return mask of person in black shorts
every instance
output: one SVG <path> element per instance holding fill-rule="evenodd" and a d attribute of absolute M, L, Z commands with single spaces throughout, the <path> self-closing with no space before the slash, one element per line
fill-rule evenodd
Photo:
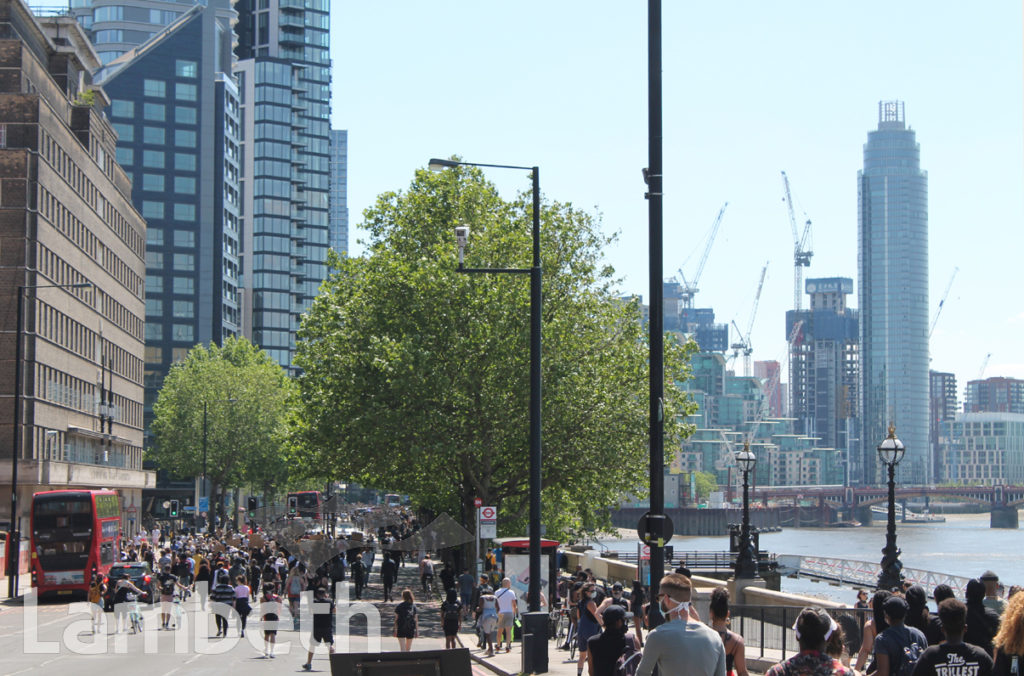
<path fill-rule="evenodd" d="M 457 636 L 461 625 L 462 609 L 462 604 L 459 602 L 456 589 L 453 587 L 446 591 L 446 600 L 442 603 L 440 611 L 442 620 L 442 626 L 445 638 L 445 649 L 455 649 Z"/>
<path fill-rule="evenodd" d="M 306 663 L 301 666 L 304 671 L 311 671 L 311 663 L 316 647 L 322 643 L 328 644 L 330 653 L 335 653 L 333 632 L 332 627 L 334 611 L 334 604 L 326 588 L 320 586 L 316 591 L 313 609 L 313 628 L 309 651 Z"/>
<path fill-rule="evenodd" d="M 265 658 L 274 658 L 274 650 L 276 642 L 277 626 L 281 603 L 280 598 L 276 593 L 276 586 L 274 582 L 264 583 L 261 607 L 262 621 L 265 645 Z"/>
<path fill-rule="evenodd" d="M 407 588 L 402 591 L 403 600 L 395 608 L 395 625 L 393 634 L 399 641 L 400 651 L 405 652 L 410 651 L 412 641 L 418 634 L 418 620 L 414 597 L 412 591 Z"/>

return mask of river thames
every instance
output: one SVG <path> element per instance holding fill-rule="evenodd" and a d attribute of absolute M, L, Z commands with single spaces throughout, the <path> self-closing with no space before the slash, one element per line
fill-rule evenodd
<path fill-rule="evenodd" d="M 902 551 L 901 557 L 904 567 L 968 577 L 979 577 L 988 568 L 997 573 L 1003 585 L 1024 584 L 1024 539 L 1020 530 L 990 528 L 987 514 L 946 515 L 945 523 L 911 524 L 897 523 L 897 545 Z M 780 532 L 760 534 L 760 548 L 773 554 L 811 555 L 862 561 L 880 562 L 885 541 L 885 520 L 876 518 L 872 526 L 851 528 L 787 528 Z M 782 582 L 783 591 L 813 595 L 852 604 L 855 599 L 852 587 L 833 587 L 829 583 L 783 577 Z M 710 536 L 674 537 L 670 543 L 678 551 L 724 551 L 728 549 L 728 535 Z M 599 542 L 614 550 L 636 551 L 637 540 L 605 540 Z"/>

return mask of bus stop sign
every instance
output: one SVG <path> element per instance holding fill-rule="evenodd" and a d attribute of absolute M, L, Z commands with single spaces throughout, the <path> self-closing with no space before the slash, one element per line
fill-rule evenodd
<path fill-rule="evenodd" d="M 670 541 L 673 535 L 673 526 L 672 522 L 667 515 L 652 515 L 649 511 L 639 519 L 637 531 L 639 539 L 646 545 L 653 546 L 664 547 L 666 542 Z"/>

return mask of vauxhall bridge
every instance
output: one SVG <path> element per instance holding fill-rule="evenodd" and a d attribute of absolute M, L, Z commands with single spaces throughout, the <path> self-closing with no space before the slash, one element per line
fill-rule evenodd
<path fill-rule="evenodd" d="M 824 486 L 756 487 L 751 490 L 751 501 L 760 500 L 765 507 L 770 500 L 776 503 L 791 501 L 794 506 L 816 500 L 822 524 L 856 520 L 865 524 L 870 523 L 872 519 L 871 506 L 887 504 L 889 490 L 884 486 Z M 934 497 L 947 497 L 983 505 L 990 511 L 990 526 L 994 528 L 1018 528 L 1018 510 L 1024 503 L 1024 486 L 1001 485 L 989 486 L 965 486 L 903 485 L 896 488 L 895 495 L 897 502 L 903 503 L 912 498 L 924 498 L 926 502 Z"/>

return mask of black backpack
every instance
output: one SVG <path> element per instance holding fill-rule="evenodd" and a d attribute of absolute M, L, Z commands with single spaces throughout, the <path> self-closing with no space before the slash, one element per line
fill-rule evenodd
<path fill-rule="evenodd" d="M 396 611 L 399 615 L 398 620 L 398 625 L 403 633 L 411 633 L 415 631 L 415 621 L 416 611 L 415 606 L 411 605 L 400 605 L 396 607 Z"/>
<path fill-rule="evenodd" d="M 459 602 L 451 603 L 445 602 L 443 618 L 447 621 L 459 621 L 461 617 Z"/>

